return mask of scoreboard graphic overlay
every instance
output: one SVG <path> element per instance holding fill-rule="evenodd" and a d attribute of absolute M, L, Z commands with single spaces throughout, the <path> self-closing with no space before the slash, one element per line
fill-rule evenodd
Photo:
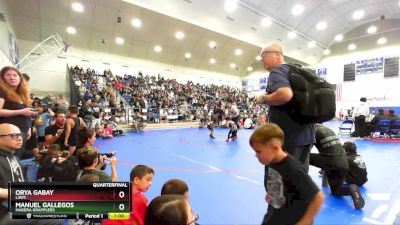
<path fill-rule="evenodd" d="M 24 183 L 9 183 L 9 212 L 14 219 L 100 219 L 128 219 L 131 211 L 131 204 L 130 200 L 132 195 L 129 182 L 95 183 L 32 183 L 26 182 Z"/>

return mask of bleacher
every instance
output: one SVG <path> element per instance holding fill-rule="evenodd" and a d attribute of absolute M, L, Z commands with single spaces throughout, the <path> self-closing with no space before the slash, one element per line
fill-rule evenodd
<path fill-rule="evenodd" d="M 133 114 L 138 111 L 147 123 L 164 123 L 189 122 L 197 122 L 201 115 L 204 108 L 209 111 L 219 108 L 224 110 L 225 104 L 229 101 L 236 103 L 243 114 L 251 114 L 256 112 L 253 108 L 254 99 L 250 98 L 247 93 L 235 88 L 224 86 L 195 84 L 189 80 L 186 84 L 179 84 L 176 79 L 165 79 L 161 76 L 151 76 L 140 73 L 134 76 L 125 74 L 124 76 L 114 75 L 111 70 L 106 70 L 101 74 L 92 69 L 83 69 L 77 66 L 70 68 L 71 75 L 80 94 L 81 104 L 86 100 L 91 99 L 96 99 L 104 110 L 104 119 L 114 119 L 119 116 L 118 122 L 122 125 L 131 125 Z M 116 105 L 114 106 L 109 104 L 111 99 L 115 99 Z M 117 116 L 114 111 L 122 111 Z"/>

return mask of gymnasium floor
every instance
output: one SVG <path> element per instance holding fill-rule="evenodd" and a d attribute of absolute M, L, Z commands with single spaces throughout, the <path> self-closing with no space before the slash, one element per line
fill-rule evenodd
<path fill-rule="evenodd" d="M 146 164 L 155 169 L 155 175 L 152 186 L 145 194 L 150 201 L 159 194 L 163 183 L 172 178 L 182 179 L 188 183 L 192 208 L 200 215 L 199 224 L 203 225 L 212 224 L 260 224 L 266 210 L 265 193 L 263 185 L 263 167 L 258 161 L 248 143 L 248 139 L 253 130 L 238 130 L 238 141 L 228 143 L 224 141 L 228 132 L 228 129 L 216 129 L 216 140 L 208 140 L 208 129 L 185 129 L 146 131 L 142 133 L 130 133 L 126 136 L 107 140 L 98 140 L 96 144 L 102 152 L 117 151 L 118 164 L 117 168 L 119 181 L 128 181 L 131 168 L 138 164 Z M 314 224 L 392 224 L 400 210 L 400 144 L 392 143 L 375 143 L 363 140 L 354 140 L 358 146 L 358 151 L 363 157 L 367 165 L 369 181 L 360 189 L 366 201 L 364 209 L 355 211 L 350 197 L 337 198 L 330 195 L 329 188 L 322 188 L 326 199 L 324 204 Z M 318 174 L 318 169 L 310 166 L 310 174 L 317 185 L 321 186 L 321 178 Z M 339 124 L 336 120 L 325 125 L 336 130 Z M 349 140 L 351 138 L 345 138 L 341 141 Z"/>

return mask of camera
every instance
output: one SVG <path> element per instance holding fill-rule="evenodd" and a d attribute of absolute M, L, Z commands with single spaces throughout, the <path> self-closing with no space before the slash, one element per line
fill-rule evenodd
<path fill-rule="evenodd" d="M 115 156 L 116 152 L 111 152 L 106 153 L 98 153 L 98 156 L 99 158 L 105 156 L 106 158 L 110 158 L 114 156 Z M 102 167 L 101 166 L 100 170 L 105 170 L 106 168 L 106 164 L 104 163 Z M 100 159 L 99 160 L 100 162 Z"/>
<path fill-rule="evenodd" d="M 116 153 L 114 152 L 110 152 L 106 153 L 98 153 L 99 156 L 106 156 L 106 158 L 110 158 L 114 156 L 115 156 Z"/>

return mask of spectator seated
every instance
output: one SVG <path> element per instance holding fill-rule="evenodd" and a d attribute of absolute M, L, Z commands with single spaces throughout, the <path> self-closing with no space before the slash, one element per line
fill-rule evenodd
<path fill-rule="evenodd" d="M 79 87 L 83 101 L 90 99 L 95 99 L 101 107 L 109 106 L 112 112 L 108 115 L 114 116 L 116 111 L 111 104 L 111 99 L 115 99 L 120 101 L 120 107 L 125 110 L 125 123 L 131 123 L 130 116 L 137 111 L 147 115 L 144 121 L 152 122 L 169 121 L 190 121 L 200 119 L 196 111 L 200 108 L 205 108 L 209 111 L 214 111 L 209 115 L 218 114 L 218 124 L 226 114 L 225 106 L 228 101 L 234 102 L 242 111 L 246 109 L 246 113 L 256 113 L 253 109 L 255 105 L 253 105 L 254 99 L 249 97 L 246 92 L 225 85 L 221 86 L 214 85 L 194 84 L 191 80 L 184 83 L 180 83 L 175 79 L 166 79 L 160 75 L 154 76 L 144 75 L 140 72 L 136 75 L 126 75 L 122 76 L 114 75 L 109 69 L 100 74 L 89 68 L 85 71 L 77 66 L 71 69 L 72 75 L 75 80 L 80 80 L 76 83 Z M 158 112 L 154 111 L 155 108 Z"/>
<path fill-rule="evenodd" d="M 400 120 L 396 120 L 392 122 L 390 126 L 389 132 L 390 132 L 391 137 L 400 137 Z"/>
<path fill-rule="evenodd" d="M 379 132 L 379 136 L 377 137 L 387 137 L 385 136 L 389 135 L 389 130 L 391 122 L 390 120 L 380 120 L 374 128 L 372 132 L 371 137 L 376 137 L 376 135 L 375 134 Z"/>

